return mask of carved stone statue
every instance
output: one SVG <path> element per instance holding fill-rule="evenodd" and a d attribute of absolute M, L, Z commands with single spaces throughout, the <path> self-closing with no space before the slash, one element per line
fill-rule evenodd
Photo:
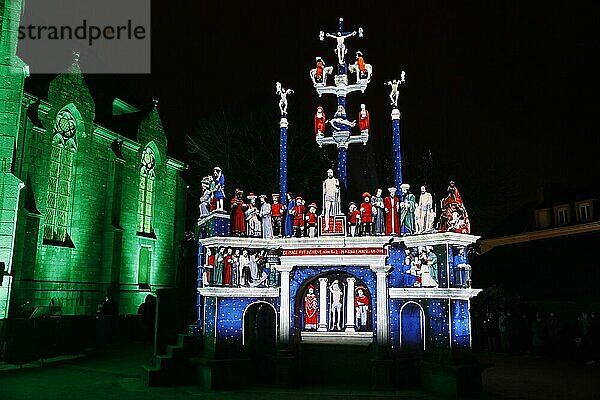
<path fill-rule="evenodd" d="M 210 184 L 210 180 L 209 177 L 204 177 L 201 182 L 202 190 L 202 195 L 200 198 L 200 202 L 199 206 L 200 212 L 199 216 L 201 218 L 209 215 L 210 209 L 210 203 L 212 194 L 209 188 Z"/>
<path fill-rule="evenodd" d="M 435 212 L 433 209 L 433 202 L 432 195 L 428 193 L 425 186 L 421 186 L 421 193 L 419 199 L 418 205 L 415 211 L 416 229 L 415 233 L 425 233 L 433 231 L 433 225 L 435 217 Z"/>
<path fill-rule="evenodd" d="M 357 33 L 355 30 L 354 32 L 343 34 L 339 32 L 335 35 L 328 33 L 325 34 L 326 37 L 334 38 L 337 42 L 337 46 L 335 52 L 338 58 L 339 65 L 345 65 L 345 55 L 347 54 L 347 50 L 344 43 L 345 39 L 356 35 Z"/>
<path fill-rule="evenodd" d="M 338 179 L 334 177 L 333 170 L 329 169 L 327 172 L 327 178 L 323 182 L 323 214 L 325 218 L 325 231 L 329 231 L 330 216 L 338 215 L 341 213 L 340 198 L 340 184 Z"/>
<path fill-rule="evenodd" d="M 361 104 L 361 110 L 358 117 L 359 128 L 362 134 L 363 133 L 368 133 L 370 124 L 370 117 L 369 112 L 366 108 L 365 104 Z"/>
<path fill-rule="evenodd" d="M 342 314 L 343 291 L 338 282 L 338 280 L 334 280 L 329 288 L 330 294 L 330 316 L 329 327 L 330 331 L 331 331 L 337 328 L 338 331 L 341 330 L 342 321 L 343 313 Z"/>
<path fill-rule="evenodd" d="M 333 66 L 326 66 L 325 63 L 321 57 L 316 57 L 316 67 L 310 71 L 310 76 L 314 86 L 326 86 L 327 82 L 327 76 L 333 73 Z"/>
<path fill-rule="evenodd" d="M 409 190 L 411 185 L 407 184 L 402 184 L 401 187 L 400 215 L 401 235 L 410 235 L 414 233 L 415 229 L 415 197 Z"/>
<path fill-rule="evenodd" d="M 453 181 L 451 181 L 447 190 L 448 196 L 441 202 L 441 212 L 439 224 L 439 232 L 445 232 L 470 233 L 470 223 L 468 215 L 461 196 Z"/>
<path fill-rule="evenodd" d="M 348 67 L 350 71 L 356 73 L 356 83 L 366 83 L 370 82 L 372 75 L 373 70 L 371 64 L 365 63 L 362 52 L 358 51 L 356 54 L 356 62 Z"/>
<path fill-rule="evenodd" d="M 286 116 L 287 114 L 287 108 L 288 104 L 287 99 L 287 95 L 294 93 L 294 91 L 290 89 L 284 89 L 281 84 L 280 82 L 276 82 L 276 94 L 280 96 L 279 108 L 282 116 Z"/>
<path fill-rule="evenodd" d="M 333 118 L 329 122 L 332 128 L 334 134 L 338 132 L 345 131 L 349 131 L 351 127 L 356 126 L 356 121 L 350 121 L 345 118 L 345 110 L 342 105 L 338 105 L 338 108 Z"/>
<path fill-rule="evenodd" d="M 315 131 L 315 135 L 325 135 L 326 118 L 325 114 L 323 110 L 323 107 L 319 106 L 318 105 L 314 119 Z"/>
<path fill-rule="evenodd" d="M 390 97 L 391 105 L 397 108 L 397 104 L 399 95 L 399 90 L 398 92 L 399 85 L 405 83 L 405 73 L 406 72 L 402 71 L 400 80 L 393 80 L 386 83 L 384 84 L 390 86 L 391 86 L 391 91 L 389 97 Z"/>
<path fill-rule="evenodd" d="M 218 167 L 214 167 L 213 171 L 215 187 L 214 190 L 213 195 L 216 202 L 216 210 L 219 211 L 225 210 L 223 204 L 225 196 L 224 192 L 225 188 L 225 178 L 220 167 L 216 166 Z"/>

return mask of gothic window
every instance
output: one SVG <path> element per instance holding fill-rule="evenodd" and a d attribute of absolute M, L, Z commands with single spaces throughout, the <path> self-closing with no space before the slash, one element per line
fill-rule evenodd
<path fill-rule="evenodd" d="M 77 128 L 77 122 L 70 110 L 64 108 L 57 115 L 53 130 L 53 135 L 49 169 L 49 178 L 47 196 L 46 216 L 44 230 L 44 240 L 58 242 L 67 242 L 69 238 L 69 228 L 71 208 L 71 198 L 74 176 L 74 164 L 77 148 L 76 138 Z"/>
<path fill-rule="evenodd" d="M 154 152 L 148 145 L 142 153 L 139 189 L 138 222 L 139 232 L 145 234 L 152 234 L 153 232 L 152 222 L 153 206 L 153 202 L 155 187 L 155 170 L 156 160 Z"/>
<path fill-rule="evenodd" d="M 150 276 L 152 260 L 152 252 L 150 248 L 142 245 L 139 252 L 138 269 L 138 285 L 145 288 L 149 288 L 150 280 Z"/>

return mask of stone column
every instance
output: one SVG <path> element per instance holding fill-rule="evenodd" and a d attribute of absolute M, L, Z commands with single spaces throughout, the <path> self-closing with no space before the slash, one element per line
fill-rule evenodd
<path fill-rule="evenodd" d="M 289 343 L 290 327 L 290 285 L 289 276 L 291 269 L 291 267 L 281 265 L 278 269 L 281 275 L 280 294 L 281 303 L 280 308 L 279 335 L 279 344 L 286 347 Z"/>
<path fill-rule="evenodd" d="M 389 331 L 389 324 L 388 317 L 389 313 L 388 304 L 387 273 L 390 267 L 384 264 L 380 265 L 370 267 L 376 273 L 377 293 L 377 297 L 376 301 L 377 307 L 376 345 L 381 349 L 385 349 L 388 345 Z"/>
<path fill-rule="evenodd" d="M 354 304 L 355 300 L 354 295 L 354 291 L 356 279 L 353 277 L 346 278 L 347 284 L 347 294 L 346 309 L 347 307 L 346 316 L 346 325 L 345 332 L 355 332 L 355 306 Z"/>
<path fill-rule="evenodd" d="M 327 293 L 327 283 L 328 279 L 324 277 L 319 278 L 319 305 L 318 303 L 319 311 L 319 322 L 317 331 L 327 331 L 327 309 L 326 305 Z"/>

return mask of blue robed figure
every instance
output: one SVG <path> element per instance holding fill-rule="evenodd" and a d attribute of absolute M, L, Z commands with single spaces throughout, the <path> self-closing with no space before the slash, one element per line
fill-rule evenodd
<path fill-rule="evenodd" d="M 403 287 L 413 287 L 417 281 L 417 278 L 415 274 L 411 273 L 412 267 L 412 258 L 409 254 L 405 258 L 403 263 L 401 267 L 402 271 L 403 281 Z"/>
<path fill-rule="evenodd" d="M 285 214 L 284 237 L 293 237 L 293 220 L 292 216 L 290 212 L 295 206 L 295 201 L 289 191 L 286 195 L 287 198 Z"/>

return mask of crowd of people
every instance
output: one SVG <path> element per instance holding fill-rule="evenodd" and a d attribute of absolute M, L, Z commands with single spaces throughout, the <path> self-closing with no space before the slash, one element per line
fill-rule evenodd
<path fill-rule="evenodd" d="M 529 313 L 525 312 L 514 313 L 509 310 L 503 310 L 498 312 L 490 311 L 473 313 L 472 325 L 474 341 L 474 348 L 482 351 L 516 353 L 529 353 L 541 355 L 574 355 L 589 364 L 594 364 L 600 361 L 600 320 L 595 312 L 580 312 L 576 318 L 562 318 L 555 312 L 542 313 L 538 312 Z"/>

